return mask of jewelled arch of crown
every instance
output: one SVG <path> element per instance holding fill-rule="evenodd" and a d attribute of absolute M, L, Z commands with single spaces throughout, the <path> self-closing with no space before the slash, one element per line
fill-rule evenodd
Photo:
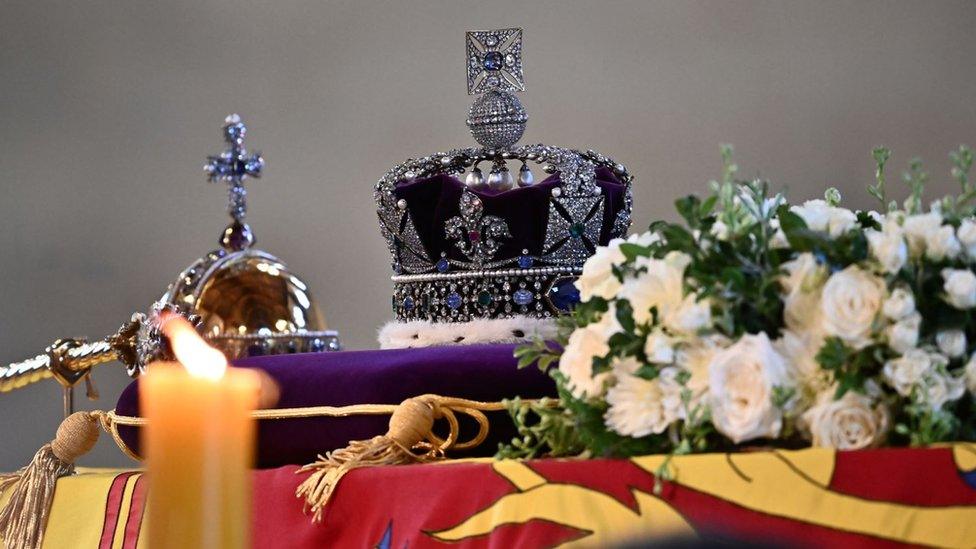
<path fill-rule="evenodd" d="M 546 318 L 568 311 L 569 306 L 559 292 L 566 293 L 599 242 L 606 199 L 596 181 L 596 168 L 610 169 L 625 186 L 624 205 L 612 223 L 611 238 L 625 235 L 630 223 L 633 178 L 624 166 L 599 153 L 542 145 L 517 145 L 528 119 L 523 106 L 513 92 L 524 91 L 521 28 L 466 32 L 466 74 L 469 95 L 479 95 L 472 106 L 466 123 L 481 148 L 459 148 L 407 161 L 392 168 L 375 184 L 374 193 L 381 230 L 392 257 L 394 290 L 393 309 L 398 321 L 466 322 L 479 319 L 523 316 Z M 516 184 L 506 164 L 510 161 L 521 162 L 518 186 L 529 186 L 535 181 L 528 164 L 540 165 L 547 174 L 559 173 L 559 186 L 552 188 L 541 255 L 531 255 L 528 250 L 515 257 L 495 258 L 500 248 L 512 236 L 505 218 L 485 214 L 483 202 L 471 189 L 486 188 L 479 164 L 486 163 L 492 166 L 487 184 L 498 191 Z M 431 257 L 422 243 L 405 199 L 395 197 L 396 184 L 442 174 L 465 175 L 466 186 L 458 206 L 459 214 L 445 221 L 444 236 L 464 259 L 446 256 Z"/>

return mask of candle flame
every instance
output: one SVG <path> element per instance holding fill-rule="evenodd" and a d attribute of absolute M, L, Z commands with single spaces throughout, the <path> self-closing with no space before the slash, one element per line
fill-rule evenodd
<path fill-rule="evenodd" d="M 177 315 L 170 315 L 161 320 L 161 330 L 168 337 L 174 354 L 190 375 L 216 381 L 222 378 L 227 368 L 227 361 L 223 353 L 207 344 L 188 321 Z"/>

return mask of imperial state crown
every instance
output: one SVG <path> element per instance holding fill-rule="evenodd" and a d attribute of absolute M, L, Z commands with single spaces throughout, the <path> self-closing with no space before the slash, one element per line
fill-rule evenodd
<path fill-rule="evenodd" d="M 624 166 L 599 153 L 542 145 L 517 145 L 528 121 L 527 112 L 514 92 L 524 91 L 521 29 L 514 28 L 466 33 L 466 68 L 468 93 L 479 95 L 469 111 L 467 125 L 481 148 L 461 148 L 409 160 L 391 169 L 375 184 L 374 195 L 381 229 L 392 257 L 394 291 L 392 306 L 396 321 L 381 329 L 380 344 L 390 347 L 445 343 L 517 340 L 547 331 L 553 317 L 571 310 L 580 298 L 574 284 L 586 259 L 601 245 L 625 234 L 630 224 L 633 179 Z M 550 175 L 537 183 L 533 166 Z"/>

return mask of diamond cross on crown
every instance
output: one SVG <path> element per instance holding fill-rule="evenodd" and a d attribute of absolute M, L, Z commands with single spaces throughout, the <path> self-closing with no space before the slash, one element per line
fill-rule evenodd
<path fill-rule="evenodd" d="M 522 63 L 522 28 L 511 28 L 481 31 L 466 31 L 466 40 L 467 94 L 473 95 L 495 90 L 518 92 L 525 90 Z"/>

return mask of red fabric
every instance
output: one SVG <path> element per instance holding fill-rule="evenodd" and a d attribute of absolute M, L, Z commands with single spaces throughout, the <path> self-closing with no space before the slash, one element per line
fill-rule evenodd
<path fill-rule="evenodd" d="M 254 547 L 405 547 L 418 548 L 470 547 L 474 548 L 551 547 L 579 537 L 583 542 L 589 533 L 539 519 L 498 526 L 489 534 L 449 544 L 430 537 L 430 533 L 456 526 L 473 515 L 498 503 L 501 498 L 518 490 L 486 462 L 463 462 L 446 464 L 380 467 L 354 470 L 343 479 L 320 524 L 313 524 L 294 493 L 302 478 L 293 466 L 255 472 L 253 532 Z M 949 448 L 918 450 L 881 450 L 837 453 L 830 490 L 872 500 L 923 506 L 976 505 L 976 491 L 962 479 Z M 848 532 L 756 511 L 677 484 L 665 483 L 659 497 L 684 517 L 699 533 L 712 533 L 803 547 L 899 547 L 905 544 L 860 533 Z M 611 496 L 636 512 L 635 491 L 653 493 L 654 477 L 628 460 L 596 460 L 538 460 L 525 463 L 548 483 L 580 485 Z"/>

